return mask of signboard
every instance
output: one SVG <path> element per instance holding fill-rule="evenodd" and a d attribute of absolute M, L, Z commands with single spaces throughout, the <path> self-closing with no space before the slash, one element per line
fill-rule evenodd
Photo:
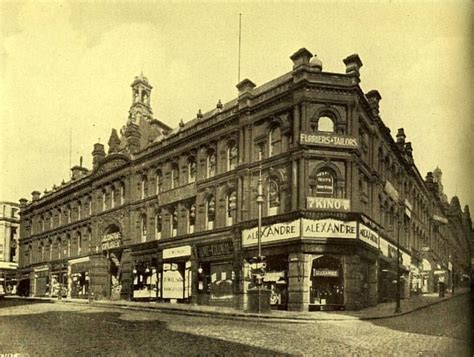
<path fill-rule="evenodd" d="M 339 272 L 337 270 L 319 269 L 313 269 L 313 276 L 328 277 L 337 277 L 339 276 Z"/>
<path fill-rule="evenodd" d="M 104 235 L 102 239 L 101 244 L 102 250 L 105 250 L 115 248 L 121 246 L 121 233 L 119 232 L 112 232 L 114 233 L 109 233 Z"/>
<path fill-rule="evenodd" d="M 368 244 L 378 249 L 379 247 L 379 235 L 371 229 L 363 224 L 359 222 L 359 230 L 358 228 L 359 235 L 359 239 Z"/>
<path fill-rule="evenodd" d="M 300 133 L 300 144 L 306 145 L 327 146 L 349 148 L 357 148 L 359 145 L 358 141 L 356 138 L 348 136 L 331 134 L 316 134 Z"/>
<path fill-rule="evenodd" d="M 184 278 L 179 270 L 170 270 L 166 271 L 163 271 L 163 298 L 176 299 L 180 299 L 184 298 Z"/>
<path fill-rule="evenodd" d="M 299 237 L 300 235 L 300 220 L 294 220 L 296 221 L 285 223 L 278 223 L 271 225 L 262 227 L 261 239 L 261 243 L 265 243 Z M 255 228 L 247 229 L 242 231 L 242 246 L 248 246 L 253 245 L 258 243 L 258 227 L 253 227 Z"/>
<path fill-rule="evenodd" d="M 198 256 L 199 258 L 203 258 L 217 256 L 230 254 L 233 252 L 233 248 L 232 241 L 227 241 L 229 242 L 224 242 L 206 245 L 200 246 L 197 249 Z"/>
<path fill-rule="evenodd" d="M 163 259 L 168 259 L 173 258 L 186 256 L 190 256 L 191 254 L 191 246 L 189 245 L 185 245 L 187 246 L 183 246 L 165 249 L 163 251 Z"/>
<path fill-rule="evenodd" d="M 380 237 L 379 242 L 380 240 L 380 249 L 383 255 L 390 258 L 395 259 L 397 259 L 397 250 L 396 246 L 390 243 L 384 239 Z M 411 261 L 411 256 L 402 250 L 400 250 L 401 264 L 405 267 L 409 268 Z"/>
<path fill-rule="evenodd" d="M 444 217 L 434 214 L 432 218 L 433 218 L 433 220 L 437 221 L 444 224 L 448 224 L 448 220 Z"/>
<path fill-rule="evenodd" d="M 356 238 L 357 235 L 356 230 L 356 221 L 347 222 L 331 219 L 316 220 L 302 219 L 303 236 L 307 238 Z"/>
<path fill-rule="evenodd" d="M 385 184 L 384 191 L 396 202 L 398 202 L 399 198 L 399 193 L 391 183 L 391 182 L 387 180 Z"/>
<path fill-rule="evenodd" d="M 324 197 L 307 197 L 307 208 L 310 209 L 322 210 L 345 211 L 350 211 L 350 199 L 344 199 Z"/>
<path fill-rule="evenodd" d="M 0 261 L 0 268 L 5 269 L 17 269 L 18 267 L 18 263 L 10 262 L 4 262 Z M 48 268 L 47 265 L 45 270 L 49 269 Z"/>

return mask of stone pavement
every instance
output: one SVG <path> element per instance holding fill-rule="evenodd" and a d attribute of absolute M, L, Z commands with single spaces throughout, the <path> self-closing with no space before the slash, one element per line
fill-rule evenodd
<path fill-rule="evenodd" d="M 25 298 L 25 299 L 40 300 L 66 303 L 81 304 L 91 304 L 92 306 L 113 307 L 125 308 L 123 309 L 162 311 L 170 313 L 189 315 L 212 315 L 218 317 L 236 319 L 243 319 L 266 320 L 273 322 L 290 322 L 309 323 L 324 320 L 331 321 L 354 320 L 373 320 L 394 317 L 404 315 L 447 300 L 460 295 L 469 293 L 469 288 L 457 289 L 454 294 L 448 293 L 442 299 L 435 294 L 415 296 L 410 298 L 401 300 L 401 313 L 395 313 L 395 302 L 391 302 L 383 303 L 357 311 L 324 311 L 300 312 L 273 310 L 269 313 L 249 313 L 244 311 L 226 307 L 201 305 L 163 303 L 153 302 L 125 301 L 118 301 L 102 300 L 90 302 L 84 299 L 80 299 L 64 298 L 60 300 L 56 298 L 42 297 Z"/>

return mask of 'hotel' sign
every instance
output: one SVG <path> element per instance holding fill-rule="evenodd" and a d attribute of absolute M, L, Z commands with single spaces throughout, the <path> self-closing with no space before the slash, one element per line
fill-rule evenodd
<path fill-rule="evenodd" d="M 350 200 L 346 199 L 333 198 L 323 197 L 307 197 L 307 208 L 310 209 L 322 210 L 345 211 L 350 211 Z"/>

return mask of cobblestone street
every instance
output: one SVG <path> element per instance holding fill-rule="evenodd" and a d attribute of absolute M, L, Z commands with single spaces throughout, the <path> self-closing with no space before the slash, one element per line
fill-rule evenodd
<path fill-rule="evenodd" d="M 320 321 L 312 323 L 274 323 L 224 319 L 200 316 L 185 316 L 159 312 L 137 311 L 61 303 L 29 303 L 19 300 L 0 301 L 0 353 L 21 353 L 32 355 L 70 356 L 75 355 L 125 355 L 130 356 L 153 355 L 307 355 L 354 354 L 362 356 L 399 355 L 416 355 L 469 356 L 468 339 L 469 317 L 466 311 L 469 296 L 463 295 L 437 305 L 397 318 L 368 321 L 353 320 L 343 321 Z"/>

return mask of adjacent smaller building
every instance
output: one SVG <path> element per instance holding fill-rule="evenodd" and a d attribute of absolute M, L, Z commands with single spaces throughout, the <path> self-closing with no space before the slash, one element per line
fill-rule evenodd
<path fill-rule="evenodd" d="M 11 202 L 6 202 L 0 201 L 0 284 L 2 284 L 7 294 L 16 294 L 18 259 L 19 220 L 19 204 Z"/>

